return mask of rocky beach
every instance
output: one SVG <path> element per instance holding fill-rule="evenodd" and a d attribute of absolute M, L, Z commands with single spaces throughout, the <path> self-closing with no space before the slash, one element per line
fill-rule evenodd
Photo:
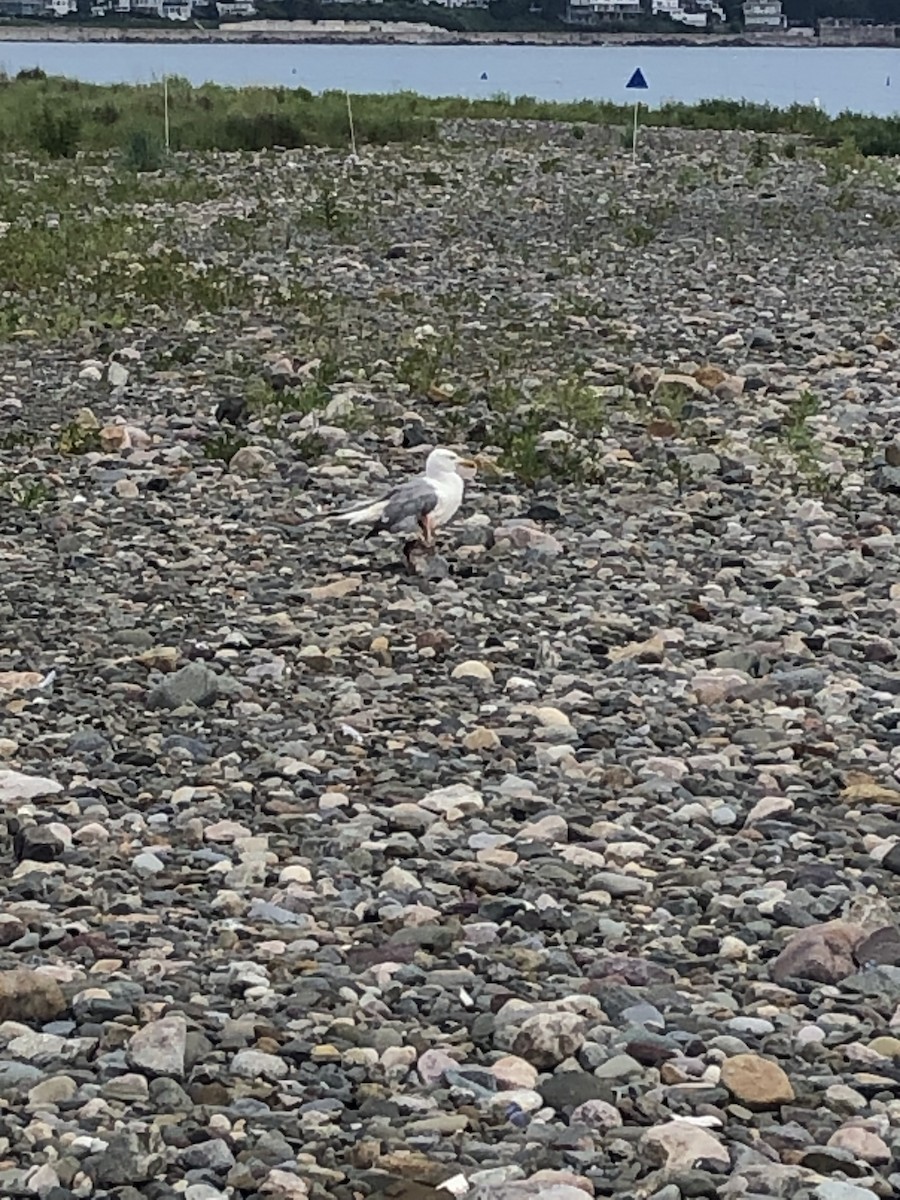
<path fill-rule="evenodd" d="M 611 1196 L 641 1200 L 885 1200 L 900 1193 L 900 783 L 897 540 L 900 488 L 899 199 L 895 165 L 781 136 L 642 130 L 634 165 L 628 129 L 483 120 L 442 124 L 438 142 L 374 148 L 174 155 L 160 166 L 91 153 L 74 160 L 10 156 L 0 191 L 0 819 L 0 1196 L 59 1200 L 581 1200 Z M 435 443 L 478 458 L 481 467 L 435 555 L 405 573 L 396 539 L 363 537 L 315 518 L 420 469 Z"/>

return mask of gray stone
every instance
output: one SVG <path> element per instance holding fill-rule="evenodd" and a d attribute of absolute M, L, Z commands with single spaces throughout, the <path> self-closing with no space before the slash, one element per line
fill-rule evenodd
<path fill-rule="evenodd" d="M 172 674 L 167 676 L 151 690 L 147 702 L 150 709 L 176 709 L 184 705 L 191 704 L 201 707 L 212 705 L 220 695 L 221 687 L 221 678 L 203 662 L 191 662 Z"/>
<path fill-rule="evenodd" d="M 133 1035 L 129 1044 L 129 1056 L 133 1066 L 150 1074 L 180 1078 L 184 1075 L 187 1027 L 184 1017 L 180 1014 L 172 1014 L 149 1023 Z"/>

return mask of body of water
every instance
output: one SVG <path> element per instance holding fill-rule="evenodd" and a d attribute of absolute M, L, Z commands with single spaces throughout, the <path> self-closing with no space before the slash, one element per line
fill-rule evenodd
<path fill-rule="evenodd" d="M 900 49 L 859 48 L 600 47 L 262 44 L 76 43 L 1 42 L 0 67 L 11 74 L 30 66 L 92 82 L 149 82 L 167 73 L 183 76 L 197 84 L 209 81 L 236 86 L 250 84 L 304 86 L 316 92 L 331 88 L 380 93 L 406 89 L 433 96 L 489 97 L 498 93 L 525 94 L 560 101 L 588 98 L 621 101 L 638 96 L 651 106 L 669 100 L 692 102 L 709 98 L 743 99 L 780 106 L 817 103 L 832 115 L 844 110 L 890 116 L 900 110 Z M 650 87 L 645 93 L 625 92 L 625 83 L 637 65 L 642 68 Z"/>

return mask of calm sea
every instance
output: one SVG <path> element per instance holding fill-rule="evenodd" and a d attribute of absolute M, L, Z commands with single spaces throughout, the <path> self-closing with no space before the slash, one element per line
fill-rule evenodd
<path fill-rule="evenodd" d="M 10 73 L 37 65 L 50 72 L 96 82 L 151 81 L 167 73 L 183 76 L 196 83 L 302 85 L 316 91 L 333 88 L 362 92 L 388 92 L 406 89 L 429 95 L 488 97 L 497 93 L 528 94 L 553 101 L 586 98 L 621 100 L 637 95 L 625 92 L 624 84 L 636 66 L 641 66 L 650 86 L 639 97 L 650 105 L 669 100 L 692 102 L 705 98 L 728 97 L 785 106 L 796 102 L 817 103 L 830 114 L 846 110 L 885 115 L 900 111 L 900 49 L 863 48 L 587 47 L 296 45 L 207 45 L 68 43 L 45 44 L 0 42 L 0 67 Z"/>

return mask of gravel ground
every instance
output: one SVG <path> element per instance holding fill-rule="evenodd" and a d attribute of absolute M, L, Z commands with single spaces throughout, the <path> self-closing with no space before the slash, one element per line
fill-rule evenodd
<path fill-rule="evenodd" d="M 616 132 L 490 123 L 449 127 L 438 145 L 367 151 L 356 166 L 326 152 L 178 159 L 161 174 L 136 177 L 111 161 L 12 165 L 3 185 L 0 512 L 0 1196 L 225 1200 L 581 1200 L 593 1197 L 866 1200 L 900 1193 L 900 827 L 897 526 L 900 498 L 897 170 L 849 155 L 740 135 L 647 132 L 635 167 Z M 404 574 L 398 544 L 308 520 L 418 468 L 437 442 L 480 456 L 484 466 L 433 559 Z"/>

